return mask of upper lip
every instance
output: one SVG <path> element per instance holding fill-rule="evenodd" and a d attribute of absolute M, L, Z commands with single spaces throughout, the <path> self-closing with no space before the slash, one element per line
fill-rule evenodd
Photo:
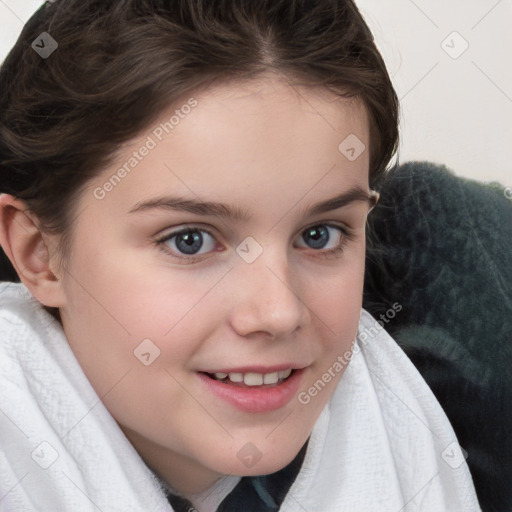
<path fill-rule="evenodd" d="M 211 370 L 201 370 L 205 373 L 227 373 L 225 374 L 234 373 L 255 373 L 264 374 L 287 370 L 290 369 L 301 369 L 306 367 L 308 365 L 303 365 L 291 363 L 287 364 L 282 364 L 271 366 L 244 366 L 233 368 L 223 368 Z"/>

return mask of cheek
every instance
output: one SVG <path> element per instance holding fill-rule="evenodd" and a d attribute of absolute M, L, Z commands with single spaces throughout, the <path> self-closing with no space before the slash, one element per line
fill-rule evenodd
<path fill-rule="evenodd" d="M 319 280 L 312 279 L 307 283 L 306 288 L 309 292 L 310 301 L 317 320 L 330 335 L 331 342 L 336 345 L 343 344 L 345 340 L 353 341 L 357 332 L 362 304 L 364 276 L 364 265 L 365 251 L 364 244 L 360 244 L 351 250 L 345 261 Z"/>
<path fill-rule="evenodd" d="M 330 276 L 322 279 L 321 286 L 314 286 L 310 282 L 308 287 L 311 291 L 311 304 L 314 304 L 314 331 L 313 335 L 319 351 L 319 356 L 309 376 L 301 390 L 307 402 L 300 402 L 310 404 L 305 408 L 310 412 L 318 414 L 334 391 L 350 360 L 353 343 L 357 335 L 361 311 L 364 276 L 364 258 L 365 254 L 364 245 L 360 243 L 342 263 L 335 268 Z"/>
<path fill-rule="evenodd" d="M 225 270 L 219 268 L 207 271 L 166 266 L 164 260 L 152 257 L 151 262 L 140 257 L 135 251 L 116 251 L 116 245 L 102 244 L 102 251 L 94 251 L 95 244 L 91 242 L 82 247 L 79 256 L 72 263 L 65 286 L 69 304 L 62 312 L 64 328 L 73 351 L 100 396 L 106 392 L 129 370 L 130 375 L 126 382 L 139 374 L 141 390 L 147 383 L 148 371 L 136 357 L 138 347 L 145 340 L 150 340 L 154 345 L 145 341 L 153 355 L 159 353 L 154 366 L 172 368 L 183 367 L 198 348 L 200 341 L 213 331 L 215 321 L 220 322 L 216 310 L 222 302 L 211 300 L 211 292 L 222 277 Z M 86 262 L 94 262 L 94 272 L 88 266 Z"/>
<path fill-rule="evenodd" d="M 68 293 L 76 318 L 82 317 L 88 324 L 94 319 L 93 325 L 107 323 L 134 338 L 143 338 L 153 336 L 161 337 L 171 330 L 181 319 L 185 319 L 194 308 L 222 276 L 221 269 L 207 271 L 169 265 L 163 256 L 152 250 L 132 249 L 120 243 L 103 243 L 101 251 L 94 250 L 96 243 L 89 242 L 81 247 L 80 254 L 70 270 L 71 278 Z"/>
<path fill-rule="evenodd" d="M 357 335 L 361 310 L 364 269 L 364 264 L 351 267 L 339 272 L 324 284 L 323 290 L 317 289 L 314 302 L 317 313 L 314 318 L 312 337 L 315 341 L 318 356 L 302 386 L 298 393 L 297 400 L 300 405 L 298 412 L 302 421 L 311 428 L 323 408 L 334 392 L 350 361 L 354 341 Z"/>

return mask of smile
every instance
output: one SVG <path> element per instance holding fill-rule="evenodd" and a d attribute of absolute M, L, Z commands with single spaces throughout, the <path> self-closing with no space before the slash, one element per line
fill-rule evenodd
<path fill-rule="evenodd" d="M 283 407 L 291 401 L 293 397 L 297 395 L 306 368 L 300 369 L 285 369 L 267 373 L 247 372 L 196 372 L 207 394 L 212 395 L 212 400 L 220 399 L 239 410 L 246 412 L 255 413 L 267 412 L 277 410 Z"/>
<path fill-rule="evenodd" d="M 251 386 L 274 385 L 287 379 L 292 374 L 292 368 L 285 370 L 277 371 L 270 373 L 261 373 L 249 372 L 245 373 L 239 372 L 231 372 L 229 373 L 217 372 L 213 374 L 207 374 L 212 378 L 219 381 L 241 386 Z"/>

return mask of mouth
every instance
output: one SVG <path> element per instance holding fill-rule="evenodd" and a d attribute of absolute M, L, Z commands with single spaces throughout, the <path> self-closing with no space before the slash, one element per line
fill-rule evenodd
<path fill-rule="evenodd" d="M 297 394 L 306 368 L 287 368 L 265 372 L 247 371 L 197 372 L 204 389 L 214 400 L 218 399 L 243 412 L 258 413 L 273 411 L 280 409 L 290 402 Z"/>
<path fill-rule="evenodd" d="M 254 372 L 219 372 L 211 373 L 203 372 L 207 377 L 213 380 L 237 387 L 246 388 L 251 388 L 255 387 L 262 388 L 269 388 L 278 386 L 289 378 L 296 370 L 290 368 L 278 371 L 264 373 Z"/>

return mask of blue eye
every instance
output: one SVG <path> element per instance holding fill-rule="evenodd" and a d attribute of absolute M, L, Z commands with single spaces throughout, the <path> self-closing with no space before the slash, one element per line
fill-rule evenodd
<path fill-rule="evenodd" d="M 306 247 L 317 250 L 335 250 L 341 246 L 345 240 L 347 234 L 341 227 L 329 226 L 324 224 L 320 224 L 308 228 L 302 232 L 300 240 L 304 245 L 298 245 L 301 247 Z"/>
<path fill-rule="evenodd" d="M 187 228 L 167 235 L 157 243 L 161 244 L 165 245 L 174 252 L 182 255 L 191 256 L 207 253 L 215 249 L 215 240 L 211 234 L 204 230 L 196 228 Z"/>
<path fill-rule="evenodd" d="M 156 245 L 166 254 L 181 260 L 181 263 L 193 263 L 204 260 L 198 257 L 219 250 L 216 238 L 207 230 L 196 227 L 183 227 L 173 232 L 165 234 L 155 241 Z M 327 257 L 339 257 L 344 250 L 346 243 L 356 238 L 349 228 L 325 224 L 317 224 L 303 230 L 294 246 L 300 248 L 313 249 L 318 256 Z"/>

